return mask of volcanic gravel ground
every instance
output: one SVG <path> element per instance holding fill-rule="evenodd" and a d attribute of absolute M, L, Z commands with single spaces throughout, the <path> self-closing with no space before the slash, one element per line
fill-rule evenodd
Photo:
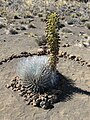
<path fill-rule="evenodd" d="M 23 7 L 24 4 L 18 3 L 19 8 L 22 7 L 15 13 L 12 6 L 16 5 L 17 1 L 13 3 L 9 4 L 3 4 L 3 0 L 1 0 L 0 3 L 0 120 L 78 120 L 76 119 L 83 120 L 89 120 L 90 118 L 90 62 L 90 2 L 86 3 L 80 2 L 75 3 L 71 2 L 66 5 L 61 6 L 60 2 L 59 0 L 55 2 L 53 0 L 45 9 L 45 5 L 40 0 L 38 3 L 39 6 L 37 6 L 37 1 L 33 2 L 32 7 L 25 8 L 26 6 Z M 41 49 L 39 45 L 45 46 L 45 25 L 46 27 L 45 20 L 46 14 L 45 10 L 47 10 L 47 14 L 51 10 L 56 10 L 58 12 L 60 19 L 60 25 L 59 23 L 60 28 L 59 32 L 61 40 L 60 42 L 59 61 L 57 68 L 61 76 L 61 79 L 65 80 L 64 88 L 66 86 L 65 90 L 64 95 L 60 97 L 59 101 L 54 104 L 52 109 L 45 110 L 37 107 L 33 107 L 32 105 L 26 105 L 25 101 L 20 96 L 17 92 L 12 91 L 12 89 L 7 89 L 6 85 L 17 76 L 16 71 L 17 64 L 21 57 L 29 56 L 34 53 L 42 54 L 43 50 L 43 46 Z M 57 3 L 58 7 L 55 9 L 55 4 L 52 3 Z M 7 7 L 7 9 L 4 9 L 3 5 Z M 71 81 L 71 83 L 66 81 Z M 24 53 L 23 55 L 20 53 Z"/>

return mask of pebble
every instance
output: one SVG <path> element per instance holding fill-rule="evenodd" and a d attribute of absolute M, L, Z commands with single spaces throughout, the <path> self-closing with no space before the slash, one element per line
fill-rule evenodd
<path fill-rule="evenodd" d="M 40 103 L 40 107 L 43 108 L 45 108 L 45 101 L 41 101 Z"/>
<path fill-rule="evenodd" d="M 26 88 L 23 88 L 22 85 L 20 90 L 21 92 L 26 90 L 24 89 Z"/>
<path fill-rule="evenodd" d="M 15 89 L 14 87 L 13 91 L 17 91 L 16 87 Z"/>
<path fill-rule="evenodd" d="M 36 26 L 35 25 L 31 23 L 31 24 L 28 25 L 28 28 L 36 28 Z"/>
<path fill-rule="evenodd" d="M 83 64 L 85 63 L 81 63 L 81 66 L 85 65 Z"/>
<path fill-rule="evenodd" d="M 4 28 L 5 26 L 1 21 L 0 24 L 0 29 Z"/>
<path fill-rule="evenodd" d="M 17 76 L 16 75 L 15 80 L 19 80 L 19 76 Z"/>
<path fill-rule="evenodd" d="M 89 30 L 90 28 L 90 22 L 86 22 L 85 25 Z"/>
<path fill-rule="evenodd" d="M 67 24 L 71 25 L 79 23 L 78 19 L 72 18 L 67 20 Z"/>
<path fill-rule="evenodd" d="M 20 84 L 16 84 L 17 89 L 18 88 L 22 86 Z"/>
<path fill-rule="evenodd" d="M 27 102 L 26 100 L 26 105 L 30 105 L 31 101 L 30 98 Z"/>
<path fill-rule="evenodd" d="M 63 47 L 67 47 L 71 46 L 67 43 L 63 45 L 61 46 Z"/>
<path fill-rule="evenodd" d="M 72 60 L 76 58 L 76 56 L 71 54 L 69 55 L 69 59 L 73 59 Z"/>
<path fill-rule="evenodd" d="M 30 94 L 32 92 L 29 90 L 28 89 L 27 94 Z"/>
<path fill-rule="evenodd" d="M 20 30 L 26 30 L 27 29 L 26 26 L 20 26 Z"/>
<path fill-rule="evenodd" d="M 23 96 L 24 98 L 28 98 L 27 97 L 26 91 Z"/>
<path fill-rule="evenodd" d="M 22 89 L 21 88 L 21 85 L 20 84 L 16 84 L 17 91 L 18 90 Z"/>
<path fill-rule="evenodd" d="M 27 99 L 31 98 L 29 97 L 31 96 L 27 94 Z"/>
<path fill-rule="evenodd" d="M 9 33 L 14 35 L 19 33 L 18 32 L 16 29 L 12 28 L 9 30 L 7 30 L 6 34 L 8 34 Z"/>
<path fill-rule="evenodd" d="M 50 54 L 50 49 L 47 49 L 46 53 L 47 51 L 47 54 Z"/>
<path fill-rule="evenodd" d="M 25 13 L 24 18 L 34 18 L 34 16 L 30 13 L 26 14 Z"/>
<path fill-rule="evenodd" d="M 22 91 L 24 92 L 20 92 L 19 95 L 22 96 L 26 94 L 26 91 Z"/>
<path fill-rule="evenodd" d="M 14 15 L 14 19 L 21 19 L 18 15 Z"/>
<path fill-rule="evenodd" d="M 62 32 L 67 33 L 72 33 L 72 30 L 70 28 L 66 27 L 64 27 L 63 29 L 62 27 Z"/>
<path fill-rule="evenodd" d="M 52 97 L 52 95 L 48 95 L 48 99 L 51 99 Z"/>
<path fill-rule="evenodd" d="M 38 13 L 38 17 L 43 17 L 43 13 Z"/>
<path fill-rule="evenodd" d="M 66 52 L 64 52 L 59 50 L 59 57 L 62 57 L 68 53 Z"/>
<path fill-rule="evenodd" d="M 33 105 L 34 107 L 37 106 L 36 102 L 37 101 L 33 100 Z"/>
<path fill-rule="evenodd" d="M 42 17 L 41 20 L 42 22 L 46 22 L 46 20 L 47 22 L 46 17 Z"/>
<path fill-rule="evenodd" d="M 6 88 L 10 88 L 12 86 L 8 84 L 7 83 Z"/>
<path fill-rule="evenodd" d="M 46 52 L 43 48 L 39 48 L 37 51 L 37 54 L 40 55 L 44 55 Z"/>
<path fill-rule="evenodd" d="M 33 95 L 33 93 L 30 93 L 30 99 Z"/>
<path fill-rule="evenodd" d="M 41 99 L 37 98 L 36 100 L 36 104 L 39 105 L 40 105 Z"/>
<path fill-rule="evenodd" d="M 81 60 L 80 59 L 81 63 L 85 63 L 85 60 Z"/>
<path fill-rule="evenodd" d="M 88 62 L 87 65 L 87 67 L 90 67 L 90 62 Z"/>
<path fill-rule="evenodd" d="M 75 61 L 79 61 L 83 59 L 80 57 L 75 57 L 78 59 Z"/>
<path fill-rule="evenodd" d="M 46 109 L 51 108 L 52 102 L 51 104 L 52 100 L 54 104 L 55 100 L 56 102 L 57 95 L 56 98 L 54 94 L 54 98 L 53 95 L 49 95 L 46 93 L 41 95 L 39 94 L 35 94 L 30 91 L 31 90 L 25 89 L 27 88 L 18 83 L 18 81 L 20 81 L 19 77 L 17 76 L 16 75 L 15 79 L 11 80 L 11 82 L 10 87 L 11 87 L 13 91 L 17 91 L 17 88 L 20 87 L 20 89 L 18 91 L 20 96 L 22 96 L 27 105 L 31 104 L 32 105 L 35 107 L 37 106 L 38 107 L 42 107 L 40 108 Z M 7 85 L 7 88 L 9 88 L 9 85 Z M 54 92 L 55 93 L 55 89 Z"/>
<path fill-rule="evenodd" d="M 81 22 L 85 22 L 89 20 L 90 19 L 86 17 L 82 17 L 80 18 Z"/>

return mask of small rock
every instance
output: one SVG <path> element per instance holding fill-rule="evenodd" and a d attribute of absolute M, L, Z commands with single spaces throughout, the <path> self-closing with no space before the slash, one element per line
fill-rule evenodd
<path fill-rule="evenodd" d="M 41 101 L 40 103 L 40 107 L 43 108 L 45 108 L 45 101 Z"/>
<path fill-rule="evenodd" d="M 38 17 L 43 17 L 43 13 L 38 13 Z"/>
<path fill-rule="evenodd" d="M 83 63 L 80 65 L 83 66 L 85 64 Z"/>
<path fill-rule="evenodd" d="M 21 92 L 18 94 L 21 96 L 23 96 L 23 93 Z"/>
<path fill-rule="evenodd" d="M 86 17 L 82 17 L 80 20 L 82 21 L 80 22 L 85 22 L 89 20 L 90 19 Z"/>
<path fill-rule="evenodd" d="M 32 37 L 36 38 L 37 34 L 32 33 L 31 31 L 30 33 L 24 33 L 29 36 L 27 37 Z"/>
<path fill-rule="evenodd" d="M 28 89 L 27 94 L 30 94 L 32 92 L 29 90 Z"/>
<path fill-rule="evenodd" d="M 50 49 L 47 49 L 47 54 L 50 54 Z"/>
<path fill-rule="evenodd" d="M 44 101 L 46 101 L 44 96 L 41 96 L 41 100 Z"/>
<path fill-rule="evenodd" d="M 14 87 L 13 91 L 17 91 L 16 87 L 15 89 Z"/>
<path fill-rule="evenodd" d="M 41 99 L 37 98 L 36 101 L 37 106 L 40 106 Z"/>
<path fill-rule="evenodd" d="M 20 92 L 19 95 L 22 96 L 26 94 L 26 91 L 22 91 L 24 92 Z"/>
<path fill-rule="evenodd" d="M 22 96 L 25 98 L 27 98 L 27 94 L 26 93 Z"/>
<path fill-rule="evenodd" d="M 27 94 L 27 99 L 31 98 L 29 97 L 31 96 Z"/>
<path fill-rule="evenodd" d="M 17 83 L 16 88 L 18 88 L 19 91 L 21 88 L 21 86 L 22 85 L 18 84 Z"/>
<path fill-rule="evenodd" d="M 87 67 L 90 67 L 90 62 L 88 62 L 87 65 Z"/>
<path fill-rule="evenodd" d="M 23 97 L 24 101 L 28 101 L 29 100 L 25 97 Z"/>
<path fill-rule="evenodd" d="M 85 60 L 81 60 L 80 59 L 81 63 L 85 63 Z"/>
<path fill-rule="evenodd" d="M 38 98 L 38 94 L 33 94 L 32 99 L 36 100 Z"/>
<path fill-rule="evenodd" d="M 79 23 L 78 19 L 72 18 L 73 19 L 68 19 L 67 23 L 70 25 L 76 24 Z"/>
<path fill-rule="evenodd" d="M 26 30 L 26 27 L 24 26 L 20 26 L 20 30 Z"/>
<path fill-rule="evenodd" d="M 16 79 L 13 79 L 9 82 L 11 83 L 15 83 L 16 81 Z"/>
<path fill-rule="evenodd" d="M 15 80 L 19 80 L 19 76 L 17 76 L 16 75 Z"/>
<path fill-rule="evenodd" d="M 79 61 L 81 60 L 77 57 L 76 56 L 75 61 Z"/>
<path fill-rule="evenodd" d="M 15 85 L 15 81 L 11 81 L 11 86 L 13 87 Z"/>
<path fill-rule="evenodd" d="M 63 45 L 61 46 L 63 47 L 67 47 L 71 46 L 67 43 Z"/>
<path fill-rule="evenodd" d="M 0 29 L 1 29 L 6 26 L 1 22 L 0 23 Z"/>
<path fill-rule="evenodd" d="M 43 48 L 39 48 L 37 51 L 37 54 L 40 55 L 44 55 L 46 52 Z"/>
<path fill-rule="evenodd" d="M 86 22 L 85 25 L 89 30 L 90 28 L 90 22 Z"/>
<path fill-rule="evenodd" d="M 14 19 L 19 19 L 21 18 L 17 15 L 14 15 Z"/>
<path fill-rule="evenodd" d="M 25 91 L 25 88 L 21 87 L 20 91 L 23 92 L 21 91 Z"/>
<path fill-rule="evenodd" d="M 9 87 L 13 90 L 15 87 L 13 86 Z"/>
<path fill-rule="evenodd" d="M 29 28 L 35 28 L 37 27 L 33 24 L 29 24 L 28 27 Z"/>
<path fill-rule="evenodd" d="M 34 17 L 30 12 L 29 14 L 25 14 L 24 17 L 25 18 L 34 18 Z"/>
<path fill-rule="evenodd" d="M 52 95 L 48 95 L 48 99 L 51 99 L 52 97 Z"/>
<path fill-rule="evenodd" d="M 13 28 L 9 30 L 9 33 L 14 35 L 19 33 L 18 32 L 16 29 Z"/>
<path fill-rule="evenodd" d="M 8 84 L 4 87 L 9 88 L 12 86 Z"/>
<path fill-rule="evenodd" d="M 62 32 L 67 33 L 72 33 L 72 30 L 66 27 L 64 28 L 62 28 Z"/>
<path fill-rule="evenodd" d="M 30 105 L 31 101 L 30 98 L 27 102 L 26 100 L 26 105 Z"/>
<path fill-rule="evenodd" d="M 76 56 L 71 54 L 69 55 L 69 59 L 73 59 L 72 60 L 76 58 Z"/>
<path fill-rule="evenodd" d="M 30 98 L 33 97 L 33 93 L 30 93 Z"/>
<path fill-rule="evenodd" d="M 34 107 L 37 106 L 36 102 L 37 101 L 33 100 L 33 105 Z"/>
<path fill-rule="evenodd" d="M 64 52 L 59 50 L 59 57 L 62 57 L 68 53 L 66 52 Z"/>
<path fill-rule="evenodd" d="M 42 22 L 46 22 L 46 20 L 47 22 L 46 17 L 42 17 L 41 20 Z"/>

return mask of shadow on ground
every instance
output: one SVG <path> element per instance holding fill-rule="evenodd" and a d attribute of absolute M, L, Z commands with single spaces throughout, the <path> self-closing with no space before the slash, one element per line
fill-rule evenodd
<path fill-rule="evenodd" d="M 64 76 L 58 72 L 57 74 L 59 75 L 60 84 L 57 86 L 59 86 L 58 89 L 60 89 L 62 91 L 61 94 L 57 94 L 58 98 L 58 101 L 56 102 L 61 102 L 59 101 L 64 102 L 65 102 L 73 98 L 73 96 L 75 93 L 82 94 L 90 96 L 90 91 L 84 90 L 78 87 L 76 87 L 74 82 L 72 82 L 74 81 Z"/>

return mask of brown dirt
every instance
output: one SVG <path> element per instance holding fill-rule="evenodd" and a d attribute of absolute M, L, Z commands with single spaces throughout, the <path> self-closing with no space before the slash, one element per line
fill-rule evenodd
<path fill-rule="evenodd" d="M 85 34 L 89 34 L 87 35 L 90 36 L 90 30 L 83 26 L 84 27 L 78 27 L 65 25 L 69 28 L 75 33 L 73 35 L 68 33 L 65 35 L 67 35 L 66 39 L 64 36 L 63 41 L 61 38 L 61 45 L 60 50 L 66 52 L 69 54 L 82 58 L 85 62 L 83 62 L 84 64 L 81 63 L 81 61 L 76 61 L 75 59 L 71 60 L 70 58 L 60 57 L 59 62 L 57 67 L 59 71 L 62 75 L 70 78 L 75 84 L 76 89 L 72 86 L 72 90 L 69 94 L 70 96 L 67 100 L 67 96 L 63 101 L 63 99 L 59 102 L 55 104 L 54 103 L 54 108 L 46 110 L 41 109 L 39 108 L 26 105 L 22 98 L 16 93 L 18 92 L 14 92 L 10 89 L 8 89 L 4 86 L 9 83 L 11 79 L 13 79 L 16 75 L 16 67 L 19 60 L 19 58 L 15 58 L 9 62 L 6 62 L 1 65 L 0 66 L 0 120 L 78 120 L 89 120 L 90 118 L 90 65 L 88 67 L 88 64 L 90 64 L 90 46 L 85 48 L 84 46 L 80 47 L 75 45 L 79 43 L 76 41 L 82 39 L 77 35 L 81 32 L 79 31 L 84 31 Z M 20 33 L 15 35 L 7 34 L 5 34 L 5 28 L 0 29 L 0 61 L 4 60 L 11 56 L 12 56 L 12 54 L 18 55 L 22 52 L 29 52 L 33 53 L 37 51 L 39 47 L 35 40 L 35 37 L 30 36 L 29 38 L 27 34 L 24 33 L 33 33 L 39 35 L 37 36 L 41 36 L 44 32 L 45 23 L 41 22 L 39 17 L 34 17 L 34 21 L 33 23 L 35 24 L 36 28 L 31 28 L 25 31 L 20 31 Z M 68 43 L 71 45 L 68 47 L 63 47 L 63 44 L 65 44 Z"/>

